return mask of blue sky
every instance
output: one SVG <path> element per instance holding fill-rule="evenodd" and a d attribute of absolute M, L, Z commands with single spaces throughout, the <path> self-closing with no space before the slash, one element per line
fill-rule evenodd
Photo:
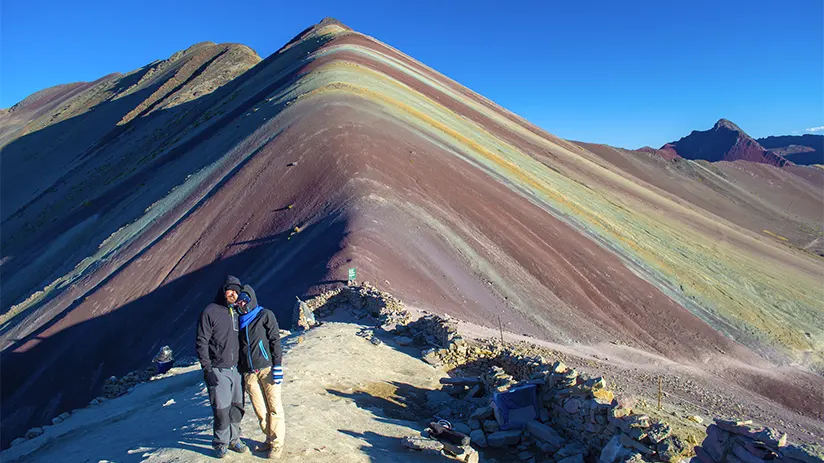
<path fill-rule="evenodd" d="M 634 148 L 646 145 L 659 146 L 695 130 L 706 130 L 722 117 L 732 120 L 755 138 L 774 134 L 809 133 L 804 130 L 824 125 L 824 4 L 821 0 L 689 1 L 566 2 L 562 1 L 457 1 L 419 2 L 318 0 L 314 1 L 142 1 L 136 2 L 3 0 L 0 20 L 0 107 L 9 107 L 31 93 L 56 84 L 92 80 L 112 72 L 127 72 L 201 41 L 244 43 L 266 57 L 307 26 L 329 15 L 408 54 L 561 137 Z"/>

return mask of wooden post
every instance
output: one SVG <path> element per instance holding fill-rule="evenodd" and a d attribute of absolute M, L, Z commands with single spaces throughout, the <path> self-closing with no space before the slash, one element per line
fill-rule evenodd
<path fill-rule="evenodd" d="M 501 317 L 499 313 L 498 318 L 499 326 L 501 341 L 502 345 L 504 341 Z"/>
<path fill-rule="evenodd" d="M 662 408 L 662 378 L 660 374 L 658 377 L 658 410 L 660 411 Z"/>

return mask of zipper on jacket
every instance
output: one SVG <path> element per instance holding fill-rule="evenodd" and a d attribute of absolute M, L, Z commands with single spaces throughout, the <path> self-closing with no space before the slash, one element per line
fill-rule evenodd
<path fill-rule="evenodd" d="M 269 360 L 268 354 L 266 352 L 263 342 L 263 340 L 259 340 L 259 344 L 258 345 L 260 349 L 265 360 Z"/>

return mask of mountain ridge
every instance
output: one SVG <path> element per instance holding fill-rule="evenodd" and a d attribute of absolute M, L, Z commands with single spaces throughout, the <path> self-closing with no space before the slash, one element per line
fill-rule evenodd
<path fill-rule="evenodd" d="M 709 162 L 743 160 L 747 161 L 758 162 L 781 167 L 792 163 L 778 153 L 768 151 L 733 122 L 722 118 L 710 129 L 706 131 L 694 131 L 689 135 L 677 141 L 666 144 L 659 149 L 673 156 L 679 156 L 686 159 L 711 161 Z"/>

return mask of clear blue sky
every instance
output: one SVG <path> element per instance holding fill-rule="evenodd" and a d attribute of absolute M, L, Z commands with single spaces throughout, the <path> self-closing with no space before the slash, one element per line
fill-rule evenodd
<path fill-rule="evenodd" d="M 348 2 L 337 0 L 297 1 L 86 1 L 2 0 L 0 42 L 0 107 L 9 107 L 36 90 L 62 83 L 92 80 L 112 72 L 132 70 L 200 41 L 236 42 L 248 45 L 265 58 L 303 29 L 328 15 L 397 48 L 561 137 L 634 148 L 646 145 L 658 146 L 685 135 L 694 129 L 706 130 L 720 117 L 731 119 L 754 137 L 799 132 L 824 125 L 824 41 L 822 0 L 628 1 L 575 2 L 559 1 L 396 1 Z"/>

